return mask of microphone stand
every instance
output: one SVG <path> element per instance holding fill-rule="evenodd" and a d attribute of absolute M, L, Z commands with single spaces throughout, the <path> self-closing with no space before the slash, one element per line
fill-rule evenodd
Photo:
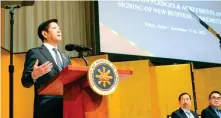
<path fill-rule="evenodd" d="M 9 86 L 9 93 L 10 91 L 9 96 L 10 99 L 9 104 L 9 118 L 13 118 L 13 87 L 14 89 L 13 84 L 13 75 L 14 71 L 13 58 L 13 32 L 14 16 L 14 9 L 17 8 L 21 8 L 21 5 L 12 5 L 10 6 L 6 6 L 5 9 L 10 9 L 10 58 L 9 73 L 9 79 L 10 77 L 9 83 L 10 81 Z"/>
<path fill-rule="evenodd" d="M 83 52 L 84 51 L 79 51 L 78 54 L 78 58 L 82 58 L 84 61 L 86 65 L 87 67 L 88 65 L 88 60 L 84 57 Z"/>

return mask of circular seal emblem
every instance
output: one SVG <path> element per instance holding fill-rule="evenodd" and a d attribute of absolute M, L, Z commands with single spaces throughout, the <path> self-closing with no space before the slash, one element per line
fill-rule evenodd
<path fill-rule="evenodd" d="M 109 61 L 105 59 L 99 59 L 92 63 L 90 67 L 89 66 L 88 76 L 88 80 L 89 84 L 93 91 L 97 93 L 97 94 L 104 95 L 108 95 L 114 92 L 117 87 L 119 82 L 119 78 L 117 70 L 113 64 Z"/>

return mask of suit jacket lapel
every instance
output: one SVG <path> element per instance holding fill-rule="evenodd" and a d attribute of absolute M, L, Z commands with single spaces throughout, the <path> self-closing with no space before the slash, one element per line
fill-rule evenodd
<path fill-rule="evenodd" d="M 218 118 L 219 118 L 219 117 L 215 111 L 210 105 L 209 107 L 207 108 L 211 111 L 212 115 Z"/>
<path fill-rule="evenodd" d="M 180 108 L 179 110 L 181 114 L 184 118 L 188 118 L 182 109 Z"/>
<path fill-rule="evenodd" d="M 194 118 L 198 118 L 197 112 L 196 114 L 194 111 L 190 110 L 192 114 L 194 117 Z"/>
<path fill-rule="evenodd" d="M 40 50 L 43 55 L 48 61 L 52 62 L 53 66 L 53 67 L 55 70 L 55 71 L 59 72 L 59 71 L 58 67 L 53 58 L 51 54 L 47 48 L 43 45 L 41 46 L 41 50 Z"/>

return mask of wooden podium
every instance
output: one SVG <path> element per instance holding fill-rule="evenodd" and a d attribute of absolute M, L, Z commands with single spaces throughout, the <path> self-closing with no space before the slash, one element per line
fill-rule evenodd
<path fill-rule="evenodd" d="M 102 100 L 102 96 L 98 94 L 97 94 L 90 88 L 87 77 L 88 70 L 88 66 L 68 66 L 60 72 L 58 76 L 53 79 L 45 86 L 39 89 L 38 94 L 43 95 L 62 95 L 63 97 L 63 118 L 85 118 L 85 112 L 87 112 L 96 110 L 99 106 Z M 122 79 L 132 74 L 132 71 L 128 70 L 118 70 L 119 78 Z"/>

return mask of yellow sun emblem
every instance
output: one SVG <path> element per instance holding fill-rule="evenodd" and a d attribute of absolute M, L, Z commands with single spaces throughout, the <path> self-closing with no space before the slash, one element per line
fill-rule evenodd
<path fill-rule="evenodd" d="M 105 67 L 103 67 L 103 71 L 102 72 L 99 68 L 98 71 L 100 75 L 96 75 L 96 79 L 97 77 L 99 79 L 98 84 L 103 84 L 103 87 L 106 87 L 106 82 L 109 86 L 110 84 L 111 86 L 110 79 L 114 78 L 111 76 L 109 76 L 110 70 L 108 70 L 106 71 Z"/>

